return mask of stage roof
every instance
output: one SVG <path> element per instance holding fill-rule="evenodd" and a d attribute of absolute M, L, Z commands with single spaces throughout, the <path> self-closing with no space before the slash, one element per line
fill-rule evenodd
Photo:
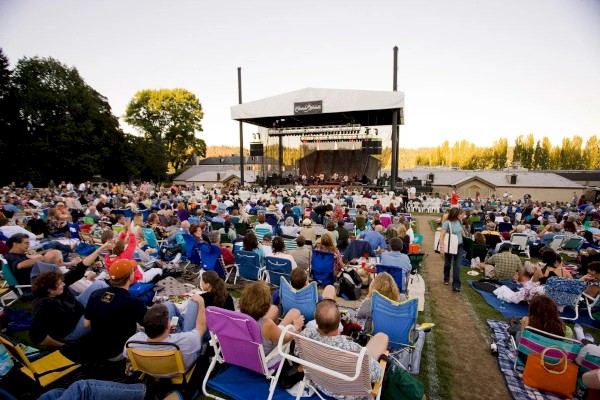
<path fill-rule="evenodd" d="M 396 92 L 338 89 L 307 88 L 230 107 L 232 119 L 268 128 L 276 128 L 359 124 L 363 126 L 369 126 L 392 125 L 392 110 L 404 108 L 404 93 Z M 399 123 L 403 125 L 403 114 L 401 110 Z"/>

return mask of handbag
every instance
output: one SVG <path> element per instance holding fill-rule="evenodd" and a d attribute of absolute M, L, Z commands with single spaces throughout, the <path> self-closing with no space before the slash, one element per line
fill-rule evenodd
<path fill-rule="evenodd" d="M 562 349 L 558 347 L 551 346 L 544 349 L 541 354 L 529 354 L 527 360 L 523 376 L 523 383 L 528 386 L 557 395 L 564 398 L 573 399 L 573 394 L 576 389 L 578 370 L 578 366 L 568 360 L 566 352 Z M 559 352 L 561 357 L 552 356 L 545 356 L 548 351 Z M 550 357 L 559 360 L 555 362 L 547 361 L 546 357 Z"/>
<path fill-rule="evenodd" d="M 444 237 L 443 247 L 446 254 L 454 255 L 458 254 L 458 236 L 450 231 L 452 230 L 450 229 L 449 230 Z M 436 253 L 440 253 L 440 243 L 441 229 L 440 231 L 436 231 L 434 239 L 434 249 Z M 451 228 L 451 224 L 449 221 L 449 227 Z"/>

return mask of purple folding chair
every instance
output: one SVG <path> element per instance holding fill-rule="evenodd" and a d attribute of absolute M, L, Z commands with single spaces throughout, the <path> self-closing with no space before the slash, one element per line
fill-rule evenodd
<path fill-rule="evenodd" d="M 249 315 L 216 307 L 210 306 L 206 308 L 206 319 L 211 338 L 209 344 L 213 347 L 215 355 L 212 359 L 204 379 L 202 389 L 205 396 L 225 400 L 209 393 L 206 388 L 209 378 L 217 363 L 227 363 L 251 370 L 265 376 L 270 382 L 268 400 L 272 399 L 280 373 L 279 362 L 269 368 L 269 362 L 279 358 L 279 353 L 276 348 L 268 355 L 264 354 L 262 334 L 258 322 Z"/>

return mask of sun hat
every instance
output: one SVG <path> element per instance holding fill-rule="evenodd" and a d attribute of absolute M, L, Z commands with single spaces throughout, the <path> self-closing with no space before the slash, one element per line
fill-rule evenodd
<path fill-rule="evenodd" d="M 313 223 L 312 222 L 309 218 L 307 218 L 303 220 L 303 225 L 308 226 L 309 226 Z"/>
<path fill-rule="evenodd" d="M 99 223 L 104 223 L 109 225 L 113 225 L 112 224 L 109 217 L 102 217 L 101 219 L 100 217 Z"/>

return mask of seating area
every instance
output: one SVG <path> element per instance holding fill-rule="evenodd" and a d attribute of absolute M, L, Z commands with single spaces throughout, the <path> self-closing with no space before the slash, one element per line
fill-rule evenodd
<path fill-rule="evenodd" d="M 37 311 L 30 294 L 33 281 L 34 298 L 48 296 L 34 285 L 61 269 L 52 262 L 73 264 L 82 278 L 73 282 L 66 267 L 60 273 L 70 296 L 79 293 L 96 294 L 96 287 L 112 287 L 118 280 L 113 270 L 121 258 L 137 262 L 130 275 L 135 283 L 129 285 L 128 295 L 143 301 L 147 317 L 159 304 L 167 304 L 169 312 L 176 312 L 170 323 L 182 330 L 194 296 L 210 294 L 219 280 L 227 292 L 237 297 L 257 282 L 265 282 L 280 304 L 279 319 L 298 310 L 305 324 L 314 323 L 319 300 L 324 296 L 333 297 L 340 305 L 339 317 L 352 318 L 355 325 L 366 321 L 356 316 L 362 301 L 371 295 L 368 287 L 388 275 L 404 298 L 411 296 L 408 276 L 414 276 L 424 285 L 418 274 L 426 255 L 421 249 L 423 236 L 413 232 L 414 222 L 410 213 L 396 211 L 398 199 L 385 195 L 364 198 L 357 194 L 337 200 L 295 198 L 264 200 L 249 192 L 245 198 L 223 196 L 211 202 L 206 201 L 206 194 L 197 191 L 181 199 L 177 193 L 162 197 L 131 195 L 129 202 L 121 203 L 126 196 L 94 194 L 74 200 L 69 193 L 35 207 L 25 201 L 23 225 L 15 225 L 9 217 L 0 228 L 10 249 L 2 268 L 6 289 L 2 297 L 2 306 Z M 270 365 L 270 357 L 277 357 L 277 350 L 253 361 L 249 354 L 264 353 L 254 343 L 261 343 L 261 325 L 253 318 L 241 312 L 241 300 L 232 301 L 234 311 L 213 306 L 211 296 L 205 311 L 199 311 L 206 319 L 206 341 L 194 362 L 189 364 L 188 348 L 175 342 L 143 340 L 153 332 L 149 321 L 138 322 L 144 329 L 122 345 L 122 353 L 129 361 L 129 375 L 123 375 L 121 361 L 103 360 L 102 355 L 88 354 L 87 340 L 95 340 L 95 319 L 91 320 L 91 332 L 64 345 L 60 337 L 38 338 L 26 329 L 5 340 L 16 340 L 33 348 L 53 349 L 48 355 L 58 370 L 50 373 L 42 371 L 43 363 L 29 365 L 30 373 L 19 366 L 27 362 L 17 350 L 7 350 L 8 357 L 21 369 L 12 368 L 9 376 L 29 375 L 31 379 L 41 379 L 39 388 L 8 385 L 8 390 L 24 398 L 36 397 L 45 390 L 48 377 L 64 388 L 74 379 L 99 379 L 131 385 L 141 382 L 160 396 L 176 389 L 186 398 L 195 398 L 201 390 L 206 396 L 220 398 L 220 393 L 235 398 L 245 398 L 239 389 L 227 389 L 233 381 L 250 378 L 244 370 L 260 372 L 266 384 L 265 398 L 283 390 L 277 383 L 283 361 Z M 40 255 L 47 267 L 31 271 L 31 281 L 25 286 L 12 272 L 20 233 L 31 246 L 57 248 Z M 359 373 L 363 393 L 380 393 L 383 374 L 373 387 L 364 368 L 368 356 L 364 346 L 360 358 L 352 362 L 363 366 Z M 351 296 L 341 278 L 351 271 L 360 278 Z M 400 265 L 379 263 L 379 257 L 387 253 L 405 257 Z M 418 377 L 418 363 L 393 362 Z M 69 203 L 63 216 L 53 217 L 55 202 Z M 50 218 L 56 218 L 53 224 L 65 223 L 65 232 L 49 233 Z M 319 387 L 325 382 L 315 378 L 297 382 L 307 387 Z M 306 287 L 300 287 L 295 269 L 308 275 Z M 406 304 L 423 306 L 424 289 L 420 287 L 418 298 Z M 379 338 L 394 334 L 377 324 Z M 339 371 L 325 363 L 321 366 L 335 376 Z M 40 330 L 35 316 L 28 329 Z M 365 226 L 356 230 L 357 218 L 362 216 Z M 239 352 L 245 341 L 249 341 L 247 352 Z M 79 312 L 93 313 L 84 303 Z M 404 301 L 391 294 L 390 302 Z M 415 322 L 406 321 L 412 333 Z M 179 212 L 182 208 L 189 211 L 190 217 Z M 221 363 L 232 366 L 222 372 Z M 399 349 L 391 345 L 392 354 Z"/>

